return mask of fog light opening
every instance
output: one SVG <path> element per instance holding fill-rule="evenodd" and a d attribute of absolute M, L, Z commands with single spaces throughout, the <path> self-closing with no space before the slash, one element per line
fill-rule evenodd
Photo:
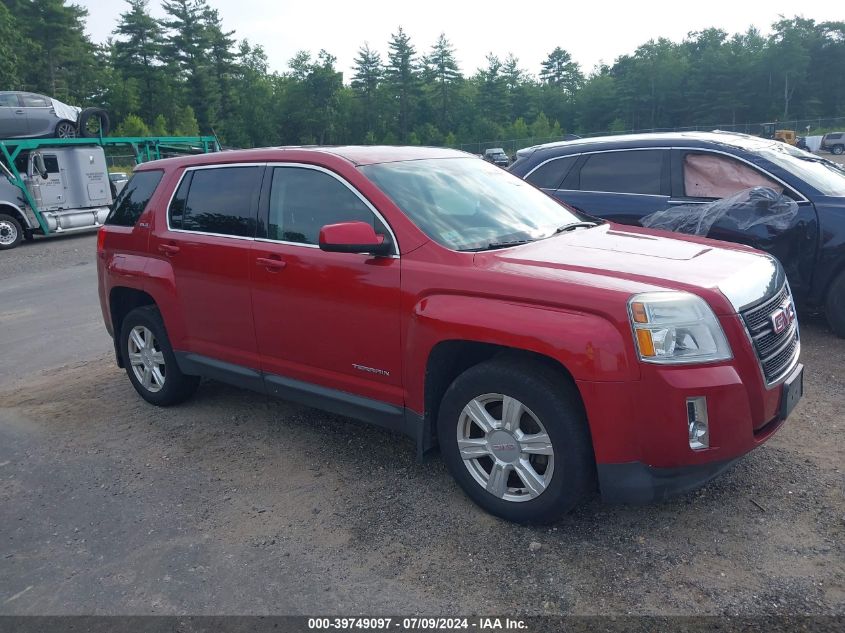
<path fill-rule="evenodd" d="M 709 447 L 709 427 L 706 402 L 706 397 L 700 397 L 688 398 L 686 402 L 687 410 L 689 445 L 691 449 L 696 450 L 705 449 Z"/>

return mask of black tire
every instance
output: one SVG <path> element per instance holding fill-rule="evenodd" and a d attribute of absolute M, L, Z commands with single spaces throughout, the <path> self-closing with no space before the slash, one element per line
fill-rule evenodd
<path fill-rule="evenodd" d="M 21 242 L 24 236 L 24 232 L 20 223 L 15 217 L 5 214 L 0 214 L 0 250 L 9 250 L 18 246 Z"/>
<path fill-rule="evenodd" d="M 119 339 L 120 350 L 127 375 L 138 393 L 147 401 L 158 406 L 169 406 L 181 403 L 191 397 L 199 385 L 200 377 L 183 374 L 179 368 L 168 337 L 161 315 L 155 306 L 144 306 L 133 310 L 124 318 Z M 163 383 L 157 391 L 153 391 L 154 386 L 146 387 L 136 374 L 130 359 L 129 340 L 134 328 L 145 328 L 153 334 L 157 349 L 163 356 L 165 370 Z"/>
<path fill-rule="evenodd" d="M 107 111 L 101 108 L 85 108 L 80 114 L 78 123 L 79 133 L 82 138 L 95 138 L 101 135 L 104 137 L 108 135 L 110 131 L 110 121 Z"/>
<path fill-rule="evenodd" d="M 825 305 L 825 315 L 829 325 L 834 333 L 841 338 L 845 338 L 845 271 L 842 271 L 834 280 L 828 289 Z"/>
<path fill-rule="evenodd" d="M 438 439 L 446 466 L 469 497 L 477 504 L 494 515 L 520 523 L 549 523 L 566 514 L 595 491 L 595 462 L 586 417 L 576 388 L 561 374 L 542 364 L 508 356 L 502 356 L 470 368 L 456 379 L 444 395 L 438 415 Z M 526 494 L 527 500 L 508 500 L 488 492 L 470 471 L 473 460 L 462 459 L 458 445 L 458 435 L 465 406 L 482 394 L 500 394 L 517 399 L 543 424 L 554 452 L 554 465 L 545 489 L 533 498 Z M 505 478 L 506 491 L 517 490 L 510 482 L 524 482 L 521 476 L 511 472 Z M 488 481 L 493 462 L 488 456 L 477 460 L 477 466 L 484 467 L 483 459 L 489 460 Z M 502 450 L 522 450 L 506 444 L 496 446 Z M 488 437 L 488 442 L 498 441 Z"/>
<path fill-rule="evenodd" d="M 78 131 L 76 125 L 71 122 L 66 120 L 62 120 L 56 124 L 54 131 L 54 138 L 78 138 Z"/>
<path fill-rule="evenodd" d="M 831 148 L 831 152 L 835 155 L 842 155 L 845 150 L 845 146 L 841 145 L 835 145 Z"/>

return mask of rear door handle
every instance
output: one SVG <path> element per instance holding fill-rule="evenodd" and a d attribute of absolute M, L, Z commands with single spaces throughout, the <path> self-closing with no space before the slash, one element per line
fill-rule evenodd
<path fill-rule="evenodd" d="M 169 244 L 161 244 L 157 247 L 159 251 L 170 257 L 176 254 L 180 251 L 180 247 L 175 245 Z"/>
<path fill-rule="evenodd" d="M 22 110 L 16 110 L 15 113 L 18 114 L 24 114 L 26 113 Z"/>
<path fill-rule="evenodd" d="M 286 267 L 286 263 L 276 256 L 270 256 L 268 257 L 257 257 L 255 261 L 258 266 L 261 266 L 272 272 L 276 272 L 281 270 Z"/>

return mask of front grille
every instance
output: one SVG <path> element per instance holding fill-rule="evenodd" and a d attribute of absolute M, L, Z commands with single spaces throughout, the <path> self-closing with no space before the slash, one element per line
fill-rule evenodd
<path fill-rule="evenodd" d="M 797 319 L 792 322 L 785 330 L 779 333 L 775 333 L 771 316 L 785 303 L 792 300 L 788 287 L 785 283 L 783 288 L 773 297 L 761 304 L 743 312 L 741 316 L 747 328 L 753 342 L 763 373 L 768 384 L 776 382 L 793 363 L 799 351 L 799 335 Z"/>

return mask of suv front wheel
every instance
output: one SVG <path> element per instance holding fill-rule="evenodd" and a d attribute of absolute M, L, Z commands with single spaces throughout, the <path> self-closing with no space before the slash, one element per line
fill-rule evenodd
<path fill-rule="evenodd" d="M 200 377 L 183 374 L 179 369 L 160 314 L 155 306 L 144 306 L 133 310 L 123 320 L 120 338 L 120 349 L 127 374 L 136 391 L 147 401 L 158 406 L 168 406 L 180 403 L 189 398 L 196 390 L 200 381 Z"/>
<path fill-rule="evenodd" d="M 508 520 L 527 523 L 547 523 L 555 520 L 584 500 L 594 488 L 594 458 L 585 416 L 576 390 L 564 376 L 541 364 L 504 356 L 470 368 L 456 379 L 444 395 L 438 418 L 438 439 L 446 466 L 470 498 L 487 511 Z"/>

